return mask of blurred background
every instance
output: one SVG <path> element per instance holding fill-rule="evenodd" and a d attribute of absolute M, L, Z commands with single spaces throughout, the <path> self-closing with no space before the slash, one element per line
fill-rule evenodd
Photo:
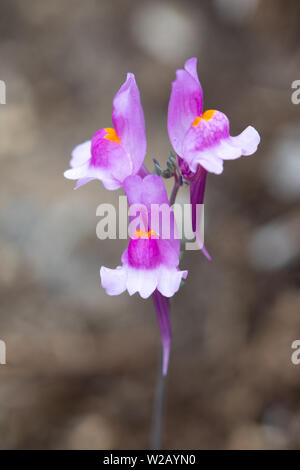
<path fill-rule="evenodd" d="M 140 89 L 147 125 L 148 149 L 146 164 L 152 169 L 152 157 L 165 164 L 170 148 L 166 126 L 167 108 L 171 82 L 186 59 L 197 55 L 199 76 L 204 89 L 205 109 L 219 109 L 230 117 L 232 136 L 251 124 L 261 133 L 262 141 L 257 155 L 226 162 L 222 176 L 208 176 L 205 227 L 206 245 L 214 260 L 210 264 L 200 252 L 185 252 L 181 267 L 190 271 L 187 283 L 172 300 L 173 343 L 169 372 L 163 446 L 170 449 L 300 448 L 300 367 L 291 363 L 291 343 L 300 337 L 300 134 L 300 105 L 291 104 L 291 83 L 300 77 L 300 3 L 296 0 L 171 0 L 107 1 L 51 0 L 2 0 L 0 22 L 0 79 L 7 83 L 6 105 L 0 105 L 0 148 L 1 170 L 0 201 L 0 338 L 7 344 L 7 364 L 0 366 L 0 447 L 19 449 L 146 449 L 149 444 L 151 417 L 160 348 L 160 336 L 152 303 L 126 294 L 110 298 L 100 286 L 99 266 L 116 267 L 127 241 L 96 239 L 96 207 L 103 201 L 117 204 L 120 191 L 107 192 L 99 182 L 93 182 L 73 192 L 74 183 L 63 178 L 74 146 L 90 138 L 98 128 L 111 126 L 112 99 L 129 71 L 135 74 Z M 184 188 L 179 199 L 183 201 L 189 196 Z"/>

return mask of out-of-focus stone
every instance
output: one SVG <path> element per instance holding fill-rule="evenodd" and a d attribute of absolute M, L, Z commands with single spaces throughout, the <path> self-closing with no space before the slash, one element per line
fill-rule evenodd
<path fill-rule="evenodd" d="M 263 175 L 269 191 L 274 197 L 288 202 L 291 201 L 296 201 L 300 199 L 300 180 L 299 176 L 300 172 L 300 143 L 299 130 L 300 122 L 297 123 L 284 128 L 274 141 L 269 157 L 265 160 Z"/>
<path fill-rule="evenodd" d="M 249 258 L 251 265 L 257 269 L 268 271 L 273 270 L 277 270 L 287 265 L 294 260 L 300 255 L 300 226 L 299 211 L 295 211 L 277 220 L 269 222 L 256 229 L 250 236 L 248 250 Z"/>
<path fill-rule="evenodd" d="M 114 436 L 109 422 L 108 422 L 100 415 L 98 410 L 95 410 L 95 412 L 76 417 L 69 424 L 70 429 L 65 439 L 58 444 L 62 449 L 77 450 L 79 449 L 84 450 L 95 449 L 93 450 L 106 449 L 110 449 L 114 448 Z"/>
<path fill-rule="evenodd" d="M 196 25 L 187 8 L 176 7 L 170 3 L 150 2 L 152 3 L 142 3 L 136 10 L 132 18 L 132 32 L 134 37 L 142 48 L 153 56 L 157 60 L 173 64 L 181 62 L 187 59 L 192 53 L 195 41 L 197 41 L 197 48 L 199 52 L 199 39 L 201 39 L 197 33 L 197 27 L 203 35 L 204 22 L 200 25 Z"/>
<path fill-rule="evenodd" d="M 239 24 L 244 23 L 250 19 L 254 14 L 257 7 L 259 3 L 259 0 L 213 0 L 214 6 L 220 18 L 226 22 L 235 23 Z"/>
<path fill-rule="evenodd" d="M 234 430 L 230 437 L 228 445 L 228 449 L 237 450 L 257 450 L 272 449 L 276 449 L 282 441 L 277 434 L 275 437 L 275 430 L 266 432 L 265 428 L 254 424 L 249 424 L 241 426 Z"/>
<path fill-rule="evenodd" d="M 20 260 L 18 256 L 13 249 L 12 249 L 5 244 L 0 242 L 0 258 L 1 262 L 0 277 L 0 285 L 8 286 L 12 285 L 16 278 L 20 265 Z"/>

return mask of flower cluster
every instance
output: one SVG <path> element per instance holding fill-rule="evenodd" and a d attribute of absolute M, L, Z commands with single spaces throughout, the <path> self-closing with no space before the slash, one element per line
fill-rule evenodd
<path fill-rule="evenodd" d="M 163 347 L 163 375 L 167 373 L 171 336 L 169 313 L 169 299 L 180 289 L 181 281 L 187 277 L 187 271 L 179 269 L 180 242 L 175 235 L 176 231 L 174 216 L 170 206 L 170 238 L 162 237 L 162 227 L 153 226 L 150 214 L 152 204 L 165 204 L 170 205 L 163 181 L 162 176 L 150 174 L 143 164 L 146 153 L 146 140 L 144 114 L 140 99 L 140 94 L 133 74 L 129 73 L 126 80 L 114 98 L 112 118 L 113 128 L 109 127 L 98 130 L 91 139 L 79 145 L 73 150 L 69 168 L 64 174 L 65 178 L 77 180 L 76 188 L 96 179 L 100 180 L 106 189 L 111 190 L 123 187 L 128 199 L 129 205 L 139 204 L 143 207 L 145 224 L 132 233 L 128 245 L 121 258 L 122 265 L 113 270 L 105 267 L 100 268 L 101 283 L 108 295 L 118 295 L 127 290 L 130 295 L 138 292 L 143 299 L 152 295 L 161 330 Z M 203 204 L 207 172 L 218 174 L 223 172 L 223 161 L 253 154 L 256 150 L 260 140 L 258 132 L 250 125 L 240 135 L 233 137 L 229 135 L 229 121 L 226 115 L 216 110 L 203 111 L 203 92 L 197 73 L 197 58 L 191 58 L 185 64 L 184 69 L 178 70 L 172 86 L 168 112 L 168 131 L 170 140 L 177 157 L 177 169 L 174 175 L 178 182 L 178 174 L 190 183 L 190 197 L 192 208 L 192 226 L 197 240 L 205 255 L 210 259 L 199 235 L 196 213 L 197 204 Z"/>

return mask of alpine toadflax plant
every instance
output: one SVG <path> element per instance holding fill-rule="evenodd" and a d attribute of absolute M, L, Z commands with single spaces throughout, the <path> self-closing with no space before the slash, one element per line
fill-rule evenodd
<path fill-rule="evenodd" d="M 218 174 L 223 172 L 223 161 L 253 154 L 256 150 L 260 140 L 259 134 L 252 126 L 248 126 L 239 136 L 231 137 L 229 131 L 229 121 L 226 115 L 216 110 L 203 111 L 203 92 L 197 73 L 197 58 L 191 58 L 185 64 L 184 69 L 178 70 L 172 86 L 168 112 L 168 129 L 170 140 L 176 155 L 172 154 L 167 162 L 167 169 L 162 171 L 158 162 L 155 161 L 156 174 L 150 174 L 143 164 L 146 152 L 146 141 L 144 115 L 140 99 L 140 95 L 134 75 L 130 73 L 113 100 L 112 127 L 103 128 L 97 131 L 91 139 L 77 146 L 73 151 L 69 169 L 64 174 L 66 178 L 77 180 L 76 188 L 94 179 L 101 181 L 106 189 L 113 190 L 123 187 L 130 207 L 140 206 L 139 223 L 130 234 L 128 246 L 121 256 L 121 264 L 114 269 L 104 267 L 100 268 L 101 283 L 107 294 L 112 296 L 121 294 L 126 291 L 131 295 L 138 293 L 142 299 L 146 299 L 152 296 L 157 314 L 162 337 L 163 351 L 163 375 L 167 374 L 171 337 L 169 300 L 179 289 L 183 281 L 187 276 L 187 271 L 179 269 L 180 247 L 172 206 L 178 190 L 184 181 L 190 185 L 190 196 L 192 207 L 192 227 L 199 245 L 210 260 L 199 234 L 197 216 L 197 205 L 203 203 L 207 172 Z M 154 220 L 152 211 L 153 205 L 168 208 L 168 236 L 165 235 L 164 219 Z M 175 184 L 169 201 L 162 177 L 174 177 Z"/>

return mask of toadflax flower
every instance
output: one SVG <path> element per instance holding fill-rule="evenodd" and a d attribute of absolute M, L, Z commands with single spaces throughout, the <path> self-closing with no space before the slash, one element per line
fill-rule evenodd
<path fill-rule="evenodd" d="M 112 116 L 113 128 L 104 128 L 97 131 L 91 141 L 87 141 L 75 147 L 72 153 L 72 157 L 70 163 L 71 168 L 64 172 L 64 176 L 69 179 L 77 180 L 76 188 L 94 179 L 101 180 L 106 189 L 113 190 L 122 186 L 123 182 L 128 176 L 140 173 L 144 175 L 147 171 L 142 167 L 146 151 L 146 141 L 144 115 L 140 99 L 139 91 L 133 74 L 128 72 L 126 82 L 123 84 L 113 100 L 113 111 Z"/>
<path fill-rule="evenodd" d="M 168 132 L 171 143 L 179 159 L 179 163 L 183 176 L 190 181 L 190 195 L 192 207 L 192 223 L 193 231 L 196 232 L 196 205 L 203 203 L 204 194 L 207 172 L 222 174 L 224 160 L 236 159 L 243 155 L 250 155 L 256 152 L 260 139 L 258 132 L 252 126 L 248 126 L 242 133 L 234 137 L 229 135 L 229 120 L 226 115 L 217 110 L 208 110 L 203 113 L 203 91 L 197 73 L 197 58 L 187 60 L 183 69 L 177 70 L 176 79 L 173 83 L 168 110 Z"/>
<path fill-rule="evenodd" d="M 137 175 L 127 177 L 123 184 L 130 206 L 139 205 L 145 209 L 143 228 L 135 230 L 130 239 L 128 247 L 122 255 L 122 266 L 112 269 L 101 267 L 100 272 L 102 286 L 109 295 L 118 295 L 127 290 L 130 295 L 138 292 L 142 298 L 147 298 L 153 294 L 154 303 L 157 313 L 162 335 L 163 349 L 163 374 L 165 375 L 167 371 L 170 341 L 169 307 L 168 298 L 173 296 L 178 290 L 182 279 L 187 277 L 187 271 L 179 271 L 180 242 L 176 235 L 174 215 L 170 207 L 163 180 L 158 175 L 149 175 L 143 178 Z M 169 209 L 169 238 L 163 238 L 164 228 L 161 222 L 154 221 L 152 209 L 153 205 L 166 205 Z"/>

